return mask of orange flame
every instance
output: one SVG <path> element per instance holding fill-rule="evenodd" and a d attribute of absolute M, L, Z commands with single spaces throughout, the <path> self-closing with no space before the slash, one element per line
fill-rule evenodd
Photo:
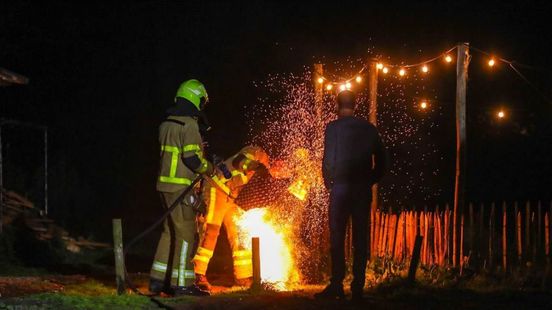
<path fill-rule="evenodd" d="M 251 237 L 259 237 L 260 243 L 261 277 L 264 283 L 269 283 L 279 290 L 289 290 L 292 284 L 299 282 L 299 276 L 292 253 L 293 247 L 291 243 L 291 229 L 288 228 L 289 224 L 278 224 L 267 208 L 258 208 L 247 211 L 241 214 L 237 221 L 240 233 L 240 242 L 251 247 Z"/>

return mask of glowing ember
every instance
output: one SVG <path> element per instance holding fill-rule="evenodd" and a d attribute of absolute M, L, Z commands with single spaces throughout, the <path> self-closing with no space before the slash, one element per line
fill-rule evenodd
<path fill-rule="evenodd" d="M 258 208 L 242 213 L 237 221 L 240 232 L 240 243 L 251 246 L 251 237 L 259 237 L 260 242 L 261 276 L 263 283 L 269 283 L 279 290 L 288 290 L 292 284 L 299 282 L 299 274 L 295 265 L 292 253 L 293 248 L 287 235 L 290 231 L 289 224 L 278 224 L 271 216 L 270 210 L 266 208 Z"/>

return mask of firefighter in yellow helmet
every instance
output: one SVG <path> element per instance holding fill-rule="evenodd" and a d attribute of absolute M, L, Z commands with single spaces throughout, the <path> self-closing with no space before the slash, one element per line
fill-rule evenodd
<path fill-rule="evenodd" d="M 202 83 L 196 80 L 188 80 L 180 85 L 175 98 L 175 103 L 168 109 L 166 118 L 159 127 L 160 159 L 160 165 L 156 188 L 160 194 L 162 203 L 165 209 L 170 207 L 177 198 L 192 184 L 192 180 L 199 174 L 212 175 L 214 170 L 212 164 L 204 158 L 202 142 L 200 131 L 204 117 L 202 110 L 207 102 L 207 93 Z M 194 284 L 195 276 L 191 260 L 193 253 L 193 246 L 198 232 L 195 213 L 190 204 L 193 197 L 191 192 L 165 221 L 163 231 L 159 241 L 150 274 L 150 291 L 157 294 L 163 292 L 173 295 L 208 295 L 208 292 L 200 289 Z"/>
<path fill-rule="evenodd" d="M 248 183 L 255 173 L 256 169 L 261 165 L 268 167 L 269 163 L 269 157 L 261 148 L 253 146 L 247 146 L 225 161 L 224 165 L 231 176 L 228 180 L 220 170 L 204 187 L 203 197 L 206 201 L 207 209 L 204 232 L 193 260 L 196 277 L 196 285 L 203 290 L 210 290 L 210 286 L 205 274 L 216 245 L 221 225 L 225 225 L 228 240 L 232 251 L 234 275 L 236 279 L 236 283 L 241 286 L 247 285 L 252 275 L 251 251 L 245 249 L 239 242 L 235 220 L 236 216 L 241 209 L 234 201 L 243 187 Z"/>

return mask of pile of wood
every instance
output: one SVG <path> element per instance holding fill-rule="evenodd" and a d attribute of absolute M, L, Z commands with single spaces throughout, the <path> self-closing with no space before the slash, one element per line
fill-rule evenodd
<path fill-rule="evenodd" d="M 67 250 L 75 253 L 80 252 L 82 248 L 92 249 L 103 248 L 108 248 L 112 245 L 105 243 L 100 243 L 85 239 L 81 237 L 75 238 L 70 236 L 66 230 L 59 226 L 52 220 L 41 214 L 42 212 L 38 211 L 30 200 L 12 191 L 8 191 L 1 189 L 2 199 L 2 222 L 4 226 L 15 225 L 22 223 L 33 232 L 37 239 L 45 241 L 50 240 L 57 236 L 61 237 L 65 244 Z M 18 219 L 22 219 L 22 221 L 15 221 Z"/>

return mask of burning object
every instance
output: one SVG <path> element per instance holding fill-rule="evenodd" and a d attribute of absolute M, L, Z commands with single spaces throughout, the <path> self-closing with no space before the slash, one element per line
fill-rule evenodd
<path fill-rule="evenodd" d="M 296 268 L 293 255 L 293 248 L 292 243 L 287 233 L 290 231 L 289 224 L 279 224 L 273 217 L 268 208 L 258 208 L 247 211 L 241 214 L 237 220 L 237 224 L 240 232 L 240 241 L 245 244 L 251 247 L 251 241 L 253 237 L 258 237 L 260 244 L 260 268 L 261 278 L 263 282 L 273 285 L 276 290 L 288 290 L 292 284 L 299 281 L 299 273 Z"/>

